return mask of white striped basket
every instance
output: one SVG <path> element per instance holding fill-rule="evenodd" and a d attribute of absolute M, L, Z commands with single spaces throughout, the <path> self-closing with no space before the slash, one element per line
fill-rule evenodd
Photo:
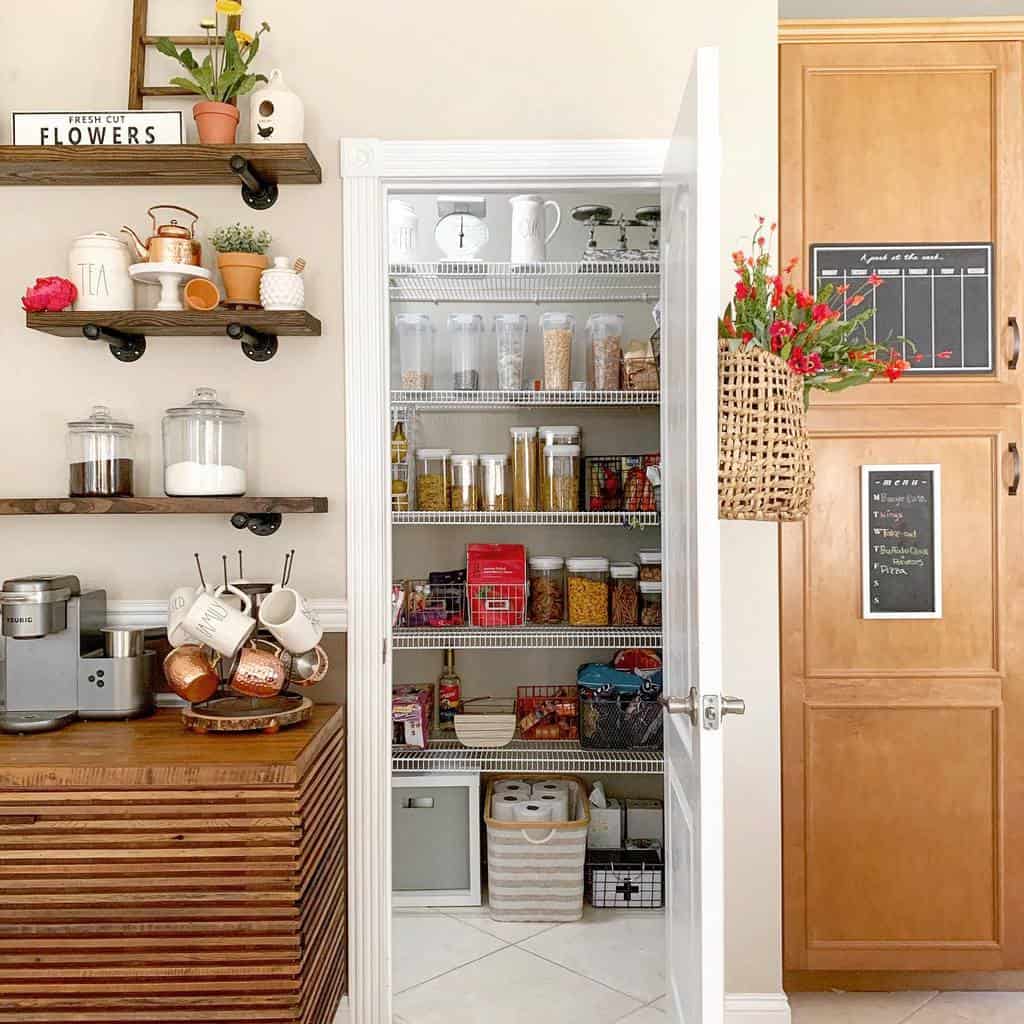
<path fill-rule="evenodd" d="M 493 786 L 503 776 L 496 776 L 488 782 L 485 805 L 488 849 L 488 887 L 490 915 L 494 920 L 514 922 L 560 922 L 580 920 L 583 911 L 584 869 L 587 836 L 590 820 L 587 787 L 583 780 L 574 776 L 557 776 L 572 782 L 577 790 L 573 802 L 576 820 L 566 823 L 543 823 L 499 822 L 490 817 Z M 537 778 L 555 778 L 548 774 Z"/>

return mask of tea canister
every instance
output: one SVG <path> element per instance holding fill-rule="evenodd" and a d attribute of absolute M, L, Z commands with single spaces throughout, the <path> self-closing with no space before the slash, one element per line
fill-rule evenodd
<path fill-rule="evenodd" d="M 131 310 L 135 308 L 133 283 L 128 270 L 133 261 L 128 245 L 111 234 L 99 231 L 77 237 L 69 251 L 69 277 L 76 286 L 78 294 L 73 306 L 75 311 L 102 311 Z"/>
<path fill-rule="evenodd" d="M 304 310 L 305 302 L 304 282 L 301 274 L 292 267 L 289 257 L 274 257 L 274 266 L 265 270 L 261 273 L 260 290 L 260 301 L 265 310 Z"/>
<path fill-rule="evenodd" d="M 250 113 L 251 142 L 256 143 L 300 143 L 304 141 L 304 106 L 297 94 L 287 88 L 281 70 L 273 69 L 266 85 L 252 94 Z"/>

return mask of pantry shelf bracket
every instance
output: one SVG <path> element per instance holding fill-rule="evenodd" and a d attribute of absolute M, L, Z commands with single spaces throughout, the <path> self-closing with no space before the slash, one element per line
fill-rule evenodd
<path fill-rule="evenodd" d="M 280 528 L 283 516 L 279 513 L 239 513 L 234 514 L 231 518 L 231 523 L 237 530 L 247 529 L 256 536 L 264 537 L 273 535 Z"/>
<path fill-rule="evenodd" d="M 144 335 L 125 332 L 112 328 L 90 323 L 82 326 L 82 333 L 85 338 L 91 341 L 103 340 L 108 343 L 112 355 L 121 362 L 134 362 L 141 358 L 146 350 L 146 339 Z"/>
<path fill-rule="evenodd" d="M 248 160 L 240 155 L 236 154 L 230 158 L 229 165 L 232 172 L 236 174 L 241 182 L 241 194 L 244 202 L 251 208 L 257 210 L 266 210 L 270 208 L 276 203 L 279 193 L 278 187 L 274 182 L 265 181 L 257 174 Z"/>
<path fill-rule="evenodd" d="M 227 336 L 233 340 L 240 341 L 242 350 L 246 357 L 255 362 L 265 362 L 270 360 L 278 353 L 278 335 L 258 331 L 239 322 L 231 322 L 226 327 Z"/>

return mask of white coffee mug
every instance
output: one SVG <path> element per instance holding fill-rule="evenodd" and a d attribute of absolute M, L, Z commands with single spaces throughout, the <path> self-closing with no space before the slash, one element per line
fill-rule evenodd
<path fill-rule="evenodd" d="M 179 587 L 172 592 L 168 602 L 168 619 L 167 632 L 169 643 L 175 648 L 195 641 L 184 627 L 184 619 L 187 612 L 200 594 L 213 592 L 213 588 L 199 586 L 194 588 L 188 587 Z"/>
<path fill-rule="evenodd" d="M 559 205 L 553 200 L 544 200 L 541 195 L 526 194 L 513 197 L 509 200 L 512 206 L 512 223 L 510 260 L 514 263 L 529 263 L 545 261 L 546 256 L 546 246 L 560 226 L 561 214 Z M 556 221 L 550 231 L 546 233 L 546 210 L 549 205 L 554 208 Z"/>
<path fill-rule="evenodd" d="M 295 654 L 307 652 L 318 646 L 323 636 L 323 630 L 316 613 L 312 611 L 303 597 L 295 589 L 275 585 L 273 592 L 264 598 L 259 609 L 260 621 L 286 650 Z"/>
<path fill-rule="evenodd" d="M 220 586 L 212 595 L 204 592 L 197 597 L 185 615 L 182 623 L 183 627 L 195 642 L 211 647 L 227 658 L 232 658 L 257 629 L 257 622 L 248 614 L 251 608 L 251 601 L 247 595 L 233 587 Z M 226 589 L 242 600 L 242 611 L 235 609 L 220 598 Z"/>

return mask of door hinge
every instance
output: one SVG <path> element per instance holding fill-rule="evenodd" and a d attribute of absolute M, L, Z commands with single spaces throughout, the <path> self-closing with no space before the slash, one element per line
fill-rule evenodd
<path fill-rule="evenodd" d="M 382 664 L 386 665 L 387 661 L 388 645 L 387 638 L 384 638 L 382 642 Z"/>
<path fill-rule="evenodd" d="M 701 700 L 702 708 L 702 717 L 703 727 L 708 730 L 718 730 L 723 716 L 731 714 L 738 715 L 744 715 L 746 709 L 744 700 L 734 697 L 720 697 L 716 695 L 704 695 Z"/>

